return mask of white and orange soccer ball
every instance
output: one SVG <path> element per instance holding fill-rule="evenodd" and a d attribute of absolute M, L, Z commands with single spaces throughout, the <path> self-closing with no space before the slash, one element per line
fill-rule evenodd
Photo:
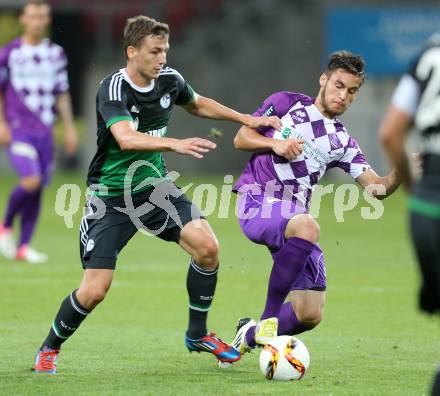
<path fill-rule="evenodd" d="M 292 336 L 285 335 L 276 337 L 264 347 L 260 354 L 259 362 L 261 371 L 268 380 L 279 380 L 283 381 L 296 380 L 300 380 L 309 368 L 310 360 L 310 356 L 305 344 L 298 339 Z"/>

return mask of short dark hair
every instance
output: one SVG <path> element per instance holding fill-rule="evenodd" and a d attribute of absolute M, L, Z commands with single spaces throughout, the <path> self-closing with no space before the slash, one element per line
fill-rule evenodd
<path fill-rule="evenodd" d="M 143 15 L 139 15 L 128 19 L 126 25 L 124 29 L 123 42 L 123 49 L 125 54 L 128 47 L 133 46 L 137 48 L 139 47 L 142 40 L 147 36 L 153 35 L 154 36 L 164 36 L 169 35 L 170 30 L 168 25 L 164 23 L 159 22 L 154 19 Z"/>
<path fill-rule="evenodd" d="M 363 58 L 359 55 L 357 55 L 345 50 L 341 50 L 330 54 L 327 66 L 325 73 L 329 75 L 334 71 L 338 69 L 342 69 L 362 79 L 362 83 L 365 80 L 366 76 L 364 69 L 365 67 L 365 62 Z"/>

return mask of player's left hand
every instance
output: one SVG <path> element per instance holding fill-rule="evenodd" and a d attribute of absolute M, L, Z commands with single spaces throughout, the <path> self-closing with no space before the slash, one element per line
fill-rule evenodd
<path fill-rule="evenodd" d="M 259 117 L 250 116 L 245 124 L 247 127 L 254 129 L 261 127 L 271 127 L 279 131 L 281 130 L 282 126 L 281 120 L 276 116 L 272 116 L 268 117 L 265 116 Z"/>
<path fill-rule="evenodd" d="M 64 145 L 65 151 L 67 155 L 72 156 L 76 153 L 78 144 L 78 139 L 76 131 L 74 128 L 68 128 L 70 129 L 66 129 L 64 136 Z"/>

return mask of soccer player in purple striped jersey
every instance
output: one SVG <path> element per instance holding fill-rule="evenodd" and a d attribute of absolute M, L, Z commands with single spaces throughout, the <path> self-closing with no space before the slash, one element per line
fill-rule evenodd
<path fill-rule="evenodd" d="M 45 37 L 46 29 L 50 22 L 50 6 L 43 1 L 33 0 L 26 2 L 19 19 L 24 31 L 21 36 L 0 49 L 0 144 L 6 144 L 10 161 L 21 180 L 11 193 L 4 218 L 0 225 L 0 254 L 9 259 L 17 258 L 32 263 L 45 262 L 48 255 L 36 251 L 29 246 L 39 214 L 42 191 L 50 180 L 53 164 L 53 138 L 52 131 L 57 111 L 64 125 L 65 135 L 65 150 L 70 156 L 76 152 L 77 136 L 72 116 L 67 73 L 67 60 L 62 48 Z M 19 216 L 21 228 L 18 244 L 13 239 L 12 232 L 13 222 Z"/>
<path fill-rule="evenodd" d="M 319 78 L 320 89 L 316 98 L 288 91 L 277 92 L 266 99 L 254 115 L 278 116 L 284 125 L 280 132 L 269 127 L 254 129 L 244 126 L 237 133 L 234 142 L 237 149 L 254 152 L 234 188 L 239 195 L 238 207 L 239 221 L 242 231 L 252 241 L 266 246 L 272 254 L 273 265 L 269 280 L 266 305 L 258 323 L 249 318 L 240 319 L 233 344 L 242 354 L 278 335 L 294 335 L 314 328 L 322 320 L 326 286 L 326 276 L 323 252 L 318 245 L 320 230 L 318 223 L 308 212 L 313 188 L 329 168 L 338 167 L 348 173 L 364 188 L 373 185 L 382 185 L 371 192 L 379 199 L 387 197 L 397 189 L 400 183 L 400 176 L 393 170 L 385 177 L 378 176 L 370 166 L 356 141 L 347 132 L 340 120 L 335 117 L 344 113 L 356 97 L 365 78 L 363 58 L 345 51 L 340 51 L 331 55 L 326 69 Z"/>

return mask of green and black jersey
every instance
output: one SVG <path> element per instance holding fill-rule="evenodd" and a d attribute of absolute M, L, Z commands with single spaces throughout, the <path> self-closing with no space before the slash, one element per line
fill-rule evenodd
<path fill-rule="evenodd" d="M 124 188 L 139 192 L 148 188 L 148 180 L 163 178 L 167 172 L 166 166 L 161 152 L 128 151 L 122 151 L 108 128 L 115 123 L 122 120 L 132 120 L 137 131 L 153 136 L 164 137 L 167 132 L 167 127 L 174 104 L 181 105 L 189 104 L 194 98 L 195 94 L 192 88 L 177 71 L 166 66 L 160 73 L 159 77 L 146 87 L 140 87 L 132 83 L 124 68 L 103 79 L 98 90 L 96 101 L 97 121 L 97 151 L 89 167 L 87 182 L 88 187 L 93 185 L 97 195 L 104 195 L 115 196 L 124 194 Z"/>

